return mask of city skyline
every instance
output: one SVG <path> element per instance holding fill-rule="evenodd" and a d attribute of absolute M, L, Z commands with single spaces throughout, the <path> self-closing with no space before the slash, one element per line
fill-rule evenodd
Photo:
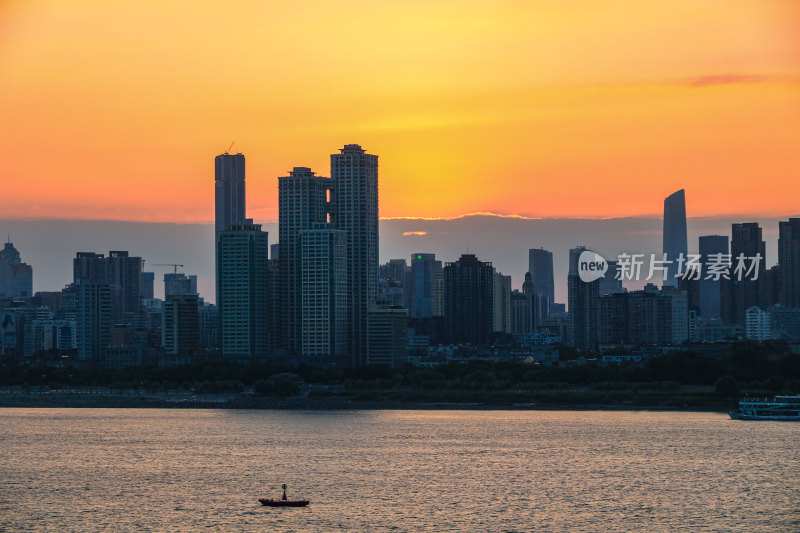
<path fill-rule="evenodd" d="M 790 22 L 799 16 L 797 2 L 780 0 L 701 4 L 687 0 L 656 6 L 627 1 L 573 8 L 560 2 L 510 2 L 491 7 L 481 3 L 402 4 L 354 2 L 345 21 L 333 5 L 229 4 L 197 10 L 189 20 L 181 1 L 167 6 L 5 2 L 0 9 L 4 52 L 0 57 L 0 110 L 8 126 L 0 134 L 0 155 L 6 163 L 6 217 L 211 222 L 213 192 L 202 185 L 207 176 L 204 157 L 228 148 L 248 155 L 248 214 L 257 223 L 277 220 L 278 203 L 273 179 L 295 166 L 325 169 L 327 151 L 344 139 L 356 140 L 382 156 L 381 206 L 383 216 L 445 218 L 478 212 L 544 217 L 603 217 L 659 214 L 658 198 L 691 184 L 689 211 L 698 215 L 791 216 L 798 191 L 798 105 L 800 41 Z M 298 19 L 316 32 L 313 40 L 296 40 L 294 32 Z M 748 192 L 756 179 L 764 200 L 755 207 Z M 337 80 L 319 91 L 319 79 Z M 596 189 L 608 192 L 599 202 Z"/>
<path fill-rule="evenodd" d="M 610 530 L 790 530 L 799 523 L 797 452 L 788 423 L 800 417 L 800 0 L 673 0 L 669 2 L 545 0 L 347 0 L 109 1 L 0 0 L 0 160 L 3 164 L 0 260 L 0 416 L 0 471 L 8 472 L 0 531 L 198 530 L 245 531 Z"/>
<path fill-rule="evenodd" d="M 566 302 L 566 275 L 568 250 L 580 243 L 593 247 L 609 259 L 621 252 L 660 253 L 662 244 L 662 217 L 601 219 L 526 219 L 486 216 L 474 216 L 450 220 L 381 220 L 380 225 L 381 238 L 380 263 L 424 250 L 432 251 L 445 261 L 455 260 L 469 248 L 481 256 L 490 257 L 499 270 L 512 276 L 514 288 L 521 285 L 528 266 L 529 247 L 544 247 L 554 253 L 554 270 L 563 274 L 555 279 L 555 301 Z M 114 221 L 54 221 L 9 220 L 2 222 L 2 229 L 8 233 L 26 261 L 36 268 L 33 291 L 58 290 L 71 281 L 71 262 L 77 250 L 105 251 L 117 248 L 129 250 L 145 259 L 147 270 L 156 270 L 155 294 L 163 298 L 162 275 L 172 271 L 172 266 L 159 266 L 160 263 L 181 263 L 186 274 L 197 274 L 197 290 L 209 301 L 214 301 L 214 258 L 206 249 L 214 239 L 214 224 L 175 224 Z M 768 268 L 778 262 L 779 222 L 793 217 L 789 216 L 766 219 L 750 217 L 693 217 L 688 214 L 689 253 L 698 253 L 698 237 L 720 233 L 730 240 L 731 224 L 753 219 L 761 225 L 766 243 Z M 267 223 L 262 225 L 269 234 L 272 247 L 278 241 L 278 223 Z M 403 236 L 406 229 L 423 235 Z M 506 239 L 495 239 L 498 231 L 506 235 Z M 626 282 L 628 288 L 639 287 Z"/>

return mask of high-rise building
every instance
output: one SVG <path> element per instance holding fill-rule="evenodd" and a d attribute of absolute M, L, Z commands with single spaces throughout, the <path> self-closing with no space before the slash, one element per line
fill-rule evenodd
<path fill-rule="evenodd" d="M 666 256 L 667 261 L 671 261 L 667 266 L 667 278 L 663 283 L 667 286 L 677 286 L 677 262 L 682 253 L 685 258 L 687 254 L 687 231 L 685 201 L 685 194 L 683 188 L 664 199 L 663 231 L 663 252 Z"/>
<path fill-rule="evenodd" d="M 88 282 L 108 285 L 111 292 L 111 305 L 112 321 L 116 323 L 138 323 L 141 318 L 141 298 L 144 262 L 141 257 L 132 256 L 126 251 L 112 251 L 106 256 L 90 252 L 78 252 L 73 260 L 73 281 L 76 285 L 82 282 Z"/>
<path fill-rule="evenodd" d="M 771 320 L 771 337 L 794 341 L 800 340 L 800 307 L 787 308 L 777 305 L 770 308 L 769 312 Z"/>
<path fill-rule="evenodd" d="M 661 294 L 670 299 L 671 313 L 671 337 L 670 342 L 673 344 L 679 344 L 689 339 L 689 296 L 687 292 L 679 287 L 668 287 L 662 289 Z"/>
<path fill-rule="evenodd" d="M 379 266 L 379 278 L 398 282 L 401 284 L 405 283 L 405 280 L 408 269 L 408 267 L 405 259 L 391 259 L 386 263 Z"/>
<path fill-rule="evenodd" d="M 333 182 L 331 217 L 333 228 L 346 231 L 347 287 L 349 303 L 348 308 L 348 346 L 353 366 L 361 366 L 366 363 L 367 347 L 367 314 L 376 299 L 377 289 L 379 246 L 378 229 L 378 156 L 367 154 L 358 144 L 349 144 L 340 149 L 340 153 L 331 155 L 331 178 Z"/>
<path fill-rule="evenodd" d="M 11 242 L 6 242 L 2 250 L 0 250 L 0 298 L 30 298 L 33 296 L 32 285 L 32 267 L 26 263 L 22 262 L 20 254 Z"/>
<path fill-rule="evenodd" d="M 142 272 L 142 280 L 140 288 L 140 299 L 145 300 L 149 300 L 154 298 L 154 288 L 155 272 Z"/>
<path fill-rule="evenodd" d="M 443 269 L 439 269 L 434 276 L 434 316 L 443 317 L 444 313 L 444 278 Z"/>
<path fill-rule="evenodd" d="M 276 259 L 269 259 L 268 264 L 268 327 L 269 331 L 268 338 L 270 352 L 275 352 L 284 349 L 286 344 L 283 339 L 283 332 L 284 321 L 282 316 L 284 312 L 283 301 L 283 297 L 282 280 L 280 272 L 280 261 Z"/>
<path fill-rule="evenodd" d="M 110 343 L 110 333 L 112 325 L 112 294 L 110 285 L 106 283 L 99 283 L 89 279 L 83 279 L 76 283 L 77 297 L 77 315 L 76 324 L 78 359 L 82 361 L 100 362 L 104 359 Z"/>
<path fill-rule="evenodd" d="M 140 317 L 141 309 L 141 296 L 140 298 L 142 275 L 144 262 L 141 257 L 131 257 L 127 251 L 115 251 L 110 251 L 106 260 L 107 266 L 107 281 L 111 287 L 112 293 L 112 314 L 115 321 L 129 323 L 137 323 Z"/>
<path fill-rule="evenodd" d="M 541 313 L 541 301 L 546 301 L 547 297 L 543 294 L 536 292 L 531 273 L 526 271 L 521 292 L 516 290 L 511 295 L 511 333 L 515 335 L 525 336 L 535 332 L 537 324 L 537 313 Z"/>
<path fill-rule="evenodd" d="M 300 304 L 301 344 L 299 353 L 317 364 L 327 365 L 336 362 L 346 355 L 347 343 L 347 276 L 345 232 L 328 228 L 304 230 L 300 232 Z"/>
<path fill-rule="evenodd" d="M 77 252 L 76 256 L 73 260 L 73 283 L 77 283 L 78 280 L 92 280 L 98 282 L 105 283 L 107 279 L 106 270 L 106 265 L 104 259 L 104 255 L 91 252 Z"/>
<path fill-rule="evenodd" d="M 198 294 L 197 287 L 197 275 L 191 275 L 188 276 L 184 273 L 173 272 L 175 273 L 165 273 L 164 276 L 165 300 L 168 296 L 179 295 L 185 295 Z"/>
<path fill-rule="evenodd" d="M 179 293 L 166 296 L 162 308 L 162 346 L 168 354 L 190 356 L 194 355 L 200 344 L 199 317 L 199 296 L 195 293 Z"/>
<path fill-rule="evenodd" d="M 458 261 L 447 263 L 443 269 L 444 285 L 444 311 L 445 335 L 447 342 L 454 344 L 486 345 L 491 343 L 494 321 L 494 270 L 490 262 L 482 262 L 473 254 L 463 254 Z"/>
<path fill-rule="evenodd" d="M 278 178 L 279 186 L 279 256 L 282 297 L 282 347 L 296 354 L 302 353 L 303 331 L 302 257 L 301 242 L 301 235 L 304 231 L 328 227 L 329 216 L 328 196 L 332 180 L 317 175 L 307 167 L 295 167 L 287 176 Z"/>
<path fill-rule="evenodd" d="M 719 280 L 707 279 L 707 266 L 710 264 L 709 257 L 713 255 L 720 254 L 727 255 L 729 252 L 729 242 L 727 237 L 722 235 L 708 235 L 699 237 L 699 254 L 702 267 L 700 280 L 698 282 L 700 316 L 704 319 L 717 319 L 721 318 L 721 289 L 722 285 Z"/>
<path fill-rule="evenodd" d="M 787 221 L 779 221 L 778 255 L 779 273 L 779 303 L 786 308 L 800 308 L 800 218 L 791 218 Z"/>
<path fill-rule="evenodd" d="M 762 238 L 762 230 L 758 224 L 754 223 L 732 223 L 731 254 L 732 266 L 730 270 L 730 280 L 723 280 L 722 289 L 722 317 L 725 322 L 745 325 L 745 311 L 751 307 L 762 304 L 760 300 L 765 268 L 766 245 Z M 749 266 L 753 257 L 761 256 L 758 267 L 759 279 L 753 279 L 753 275 L 743 276 L 740 281 L 734 273 L 739 256 L 743 256 Z"/>
<path fill-rule="evenodd" d="M 434 316 L 435 273 L 441 269 L 441 262 L 436 260 L 435 254 L 427 253 L 416 253 L 411 255 L 411 265 L 404 288 L 410 318 L 426 318 Z"/>
<path fill-rule="evenodd" d="M 676 324 L 680 329 L 681 319 L 686 320 L 686 314 L 680 312 L 680 307 L 676 307 L 674 298 L 680 299 L 680 294 L 670 295 L 662 293 L 653 285 L 649 284 L 644 290 L 625 293 L 618 293 L 601 296 L 598 302 L 598 342 L 602 345 L 663 345 L 672 344 L 677 336 L 678 339 L 687 332 L 685 326 L 679 331 L 674 331 Z M 677 311 L 677 324 L 673 319 L 673 310 Z"/>
<path fill-rule="evenodd" d="M 220 234 L 218 250 L 218 311 L 220 318 L 220 331 L 222 355 L 232 360 L 240 362 L 249 362 L 266 355 L 269 349 L 268 340 L 268 234 L 261 230 L 261 225 L 248 220 L 243 224 L 231 224 L 228 229 Z"/>
<path fill-rule="evenodd" d="M 511 292 L 511 334 L 519 336 L 526 336 L 531 334 L 534 330 L 532 320 L 532 306 L 529 297 L 516 289 Z"/>
<path fill-rule="evenodd" d="M 368 313 L 367 358 L 367 364 L 371 366 L 380 365 L 398 367 L 405 363 L 408 353 L 408 309 L 390 306 L 384 309 L 372 308 Z"/>
<path fill-rule="evenodd" d="M 216 350 L 219 345 L 219 321 L 218 306 L 211 304 L 205 303 L 199 306 L 198 312 L 199 332 L 199 342 L 200 346 L 209 350 Z"/>
<path fill-rule="evenodd" d="M 625 289 L 623 288 L 621 276 L 618 278 L 618 262 L 609 260 L 607 263 L 607 269 L 602 278 L 599 279 L 600 283 L 600 287 L 599 288 L 601 296 L 605 295 L 614 294 L 625 292 Z"/>
<path fill-rule="evenodd" d="M 137 328 L 130 324 L 115 324 L 110 330 L 110 344 L 106 351 L 105 364 L 107 368 L 119 369 L 129 367 L 153 364 L 157 362 L 157 358 L 150 358 L 148 348 L 148 333 L 145 329 Z"/>
<path fill-rule="evenodd" d="M 269 332 L 268 339 L 270 352 L 275 352 L 279 350 L 283 350 L 286 344 L 283 339 L 283 332 L 284 321 L 282 316 L 284 312 L 282 280 L 280 272 L 280 261 L 276 259 L 270 259 L 268 262 L 268 326 Z"/>
<path fill-rule="evenodd" d="M 752 306 L 745 311 L 745 335 L 747 339 L 758 342 L 763 342 L 772 338 L 771 329 L 771 317 L 769 312 L 764 310 L 757 306 Z"/>
<path fill-rule="evenodd" d="M 529 267 L 528 271 L 531 275 L 533 284 L 537 293 L 542 295 L 547 298 L 546 305 L 546 311 L 549 313 L 550 308 L 554 302 L 554 280 L 553 257 L 552 252 L 541 248 L 536 249 L 529 249 Z M 537 323 L 542 323 L 548 316 L 542 315 L 537 319 Z"/>
<path fill-rule="evenodd" d="M 493 332 L 502 333 L 511 333 L 511 276 L 505 275 L 495 271 L 493 279 Z"/>
<path fill-rule="evenodd" d="M 245 160 L 244 154 L 230 154 L 226 153 L 215 156 L 215 261 L 218 261 L 218 242 L 222 233 L 227 230 L 230 225 L 244 223 L 246 218 Z M 217 299 L 219 299 L 219 266 L 217 262 L 215 265 L 217 293 Z"/>
<path fill-rule="evenodd" d="M 570 250 L 569 255 L 568 290 L 568 308 L 569 314 L 568 343 L 581 350 L 594 350 L 597 344 L 597 333 L 598 301 L 600 297 L 600 290 L 601 278 L 590 282 L 585 282 L 580 279 L 578 265 L 578 260 L 581 254 L 588 249 L 580 246 Z"/>

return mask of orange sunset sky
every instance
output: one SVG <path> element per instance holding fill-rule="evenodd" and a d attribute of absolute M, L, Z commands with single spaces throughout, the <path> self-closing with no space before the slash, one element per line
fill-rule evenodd
<path fill-rule="evenodd" d="M 2 217 L 211 222 L 213 215 L 213 157 L 231 144 L 247 158 L 248 215 L 261 222 L 277 219 L 277 178 L 296 165 L 329 175 L 329 155 L 346 143 L 357 143 L 380 157 L 380 208 L 382 217 L 451 217 L 476 211 L 559 218 L 660 214 L 663 196 L 685 187 L 689 216 L 736 214 L 783 216 L 800 212 L 800 0 L 688 0 L 366 1 L 112 1 L 0 0 L 0 160 L 2 164 Z"/>

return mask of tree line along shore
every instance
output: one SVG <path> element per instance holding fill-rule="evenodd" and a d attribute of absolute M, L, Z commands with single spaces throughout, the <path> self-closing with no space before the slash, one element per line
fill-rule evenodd
<path fill-rule="evenodd" d="M 521 362 L 477 360 L 425 368 L 408 365 L 400 367 L 324 368 L 304 364 L 294 365 L 276 362 L 241 365 L 219 360 L 174 367 L 86 368 L 29 363 L 10 357 L 0 360 L 0 406 L 26 406 L 145 407 L 330 408 L 371 408 L 436 405 L 445 407 L 484 406 L 524 408 L 638 408 L 724 410 L 733 406 L 741 395 L 762 396 L 800 392 L 800 355 L 778 349 L 768 344 L 736 343 L 726 356 L 714 357 L 691 351 L 681 351 L 652 358 L 640 365 L 549 367 Z"/>

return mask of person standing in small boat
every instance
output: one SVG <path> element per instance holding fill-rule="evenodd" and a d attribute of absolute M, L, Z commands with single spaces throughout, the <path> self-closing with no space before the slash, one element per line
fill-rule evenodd
<path fill-rule="evenodd" d="M 287 492 L 287 484 L 282 485 L 283 490 L 282 499 L 271 499 L 259 498 L 259 500 L 264 506 L 277 507 L 304 507 L 309 504 L 309 500 L 288 500 L 286 490 Z"/>

